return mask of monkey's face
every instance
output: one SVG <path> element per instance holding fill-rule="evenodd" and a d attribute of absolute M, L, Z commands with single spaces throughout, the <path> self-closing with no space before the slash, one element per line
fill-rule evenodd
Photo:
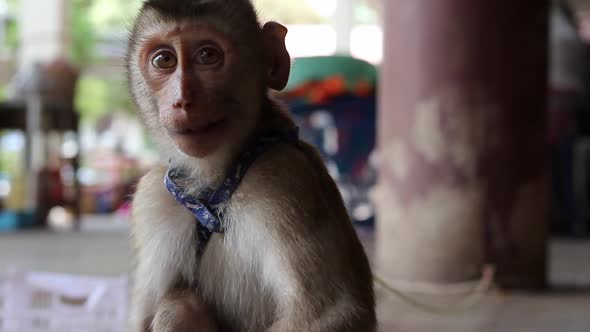
<path fill-rule="evenodd" d="M 204 158 L 217 152 L 235 151 L 255 128 L 269 88 L 280 90 L 286 86 L 290 70 L 290 57 L 285 47 L 286 28 L 275 22 L 270 22 L 260 27 L 249 1 L 220 0 L 202 1 L 197 0 L 172 2 L 154 0 L 146 2 L 135 24 L 129 43 L 127 58 L 128 75 L 131 93 L 144 120 L 166 144 L 171 140 L 184 154 L 198 158 Z"/>
<path fill-rule="evenodd" d="M 262 59 L 257 59 L 254 53 L 247 52 L 227 35 L 208 24 L 195 22 L 164 25 L 144 39 L 137 54 L 140 70 L 153 98 L 158 114 L 159 124 L 181 151 L 190 156 L 201 158 L 206 157 L 225 145 L 234 144 L 252 130 L 261 107 L 261 97 L 264 90 L 263 80 Z"/>

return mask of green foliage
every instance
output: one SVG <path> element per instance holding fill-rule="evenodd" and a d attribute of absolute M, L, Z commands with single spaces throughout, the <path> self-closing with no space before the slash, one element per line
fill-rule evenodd
<path fill-rule="evenodd" d="M 108 104 L 108 83 L 103 80 L 87 76 L 82 76 L 78 82 L 75 102 L 76 108 L 80 110 L 83 121 L 90 121 L 98 119 L 102 115 L 109 109 Z"/>
<path fill-rule="evenodd" d="M 0 149 L 0 172 L 8 175 L 13 176 L 23 173 L 22 163 L 23 165 L 22 155 L 22 151 L 16 151 L 9 149 Z"/>
<path fill-rule="evenodd" d="M 13 10 L 17 8 L 20 4 L 20 0 L 8 0 L 7 2 L 9 10 Z"/>
<path fill-rule="evenodd" d="M 5 45 L 8 49 L 13 50 L 17 49 L 19 45 L 18 27 L 17 21 L 15 17 L 9 19 L 6 25 L 5 36 Z M 12 16 L 16 15 L 19 3 L 19 1 L 15 0 L 8 0 L 8 11 Z"/>
<path fill-rule="evenodd" d="M 71 0 L 71 11 L 72 37 L 73 41 L 72 46 L 72 57 L 77 64 L 83 66 L 100 61 L 95 55 L 95 45 L 99 38 L 112 31 L 122 32 L 132 18 L 141 4 L 142 0 Z"/>
<path fill-rule="evenodd" d="M 5 45 L 8 49 L 14 50 L 18 48 L 19 44 L 18 32 L 18 28 L 17 21 L 13 19 L 9 20 L 6 26 Z"/>
<path fill-rule="evenodd" d="M 72 36 L 71 55 L 73 62 L 82 67 L 94 60 L 94 46 L 96 40 L 94 30 L 89 20 L 88 10 L 92 4 L 92 1 L 86 0 L 71 0 L 71 13 L 71 30 Z"/>
<path fill-rule="evenodd" d="M 98 40 L 112 31 L 123 31 L 125 26 L 136 12 L 142 0 L 125 1 L 121 0 L 71 0 L 72 6 L 72 28 L 73 38 L 72 57 L 77 64 L 83 67 L 90 64 L 100 65 L 102 59 L 95 55 L 95 46 Z M 115 111 L 129 111 L 133 108 L 123 79 L 107 77 L 97 77 L 82 75 L 78 84 L 76 98 L 76 107 L 80 112 L 82 121 L 95 121 L 105 114 Z"/>
<path fill-rule="evenodd" d="M 115 111 L 130 111 L 132 108 L 131 101 L 126 90 L 124 81 L 112 81 L 87 75 L 81 77 L 78 83 L 75 103 L 78 110 L 80 110 L 82 121 L 87 122 L 95 121 L 107 113 Z"/>
<path fill-rule="evenodd" d="M 120 29 L 128 26 L 132 19 L 136 15 L 143 0 L 97 0 L 92 2 L 92 5 L 90 9 L 90 19 L 95 28 L 99 31 L 106 31 L 110 29 Z"/>

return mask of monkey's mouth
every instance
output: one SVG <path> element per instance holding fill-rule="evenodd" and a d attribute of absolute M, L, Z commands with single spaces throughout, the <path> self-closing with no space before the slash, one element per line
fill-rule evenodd
<path fill-rule="evenodd" d="M 180 128 L 176 128 L 168 129 L 169 134 L 173 136 L 201 136 L 210 134 L 217 130 L 222 128 L 226 124 L 226 119 L 220 119 L 213 121 L 188 127 Z"/>

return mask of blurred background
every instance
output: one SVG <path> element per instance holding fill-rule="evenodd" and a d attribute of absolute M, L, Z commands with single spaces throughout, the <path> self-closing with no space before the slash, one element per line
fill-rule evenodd
<path fill-rule="evenodd" d="M 459 300 L 454 289 L 469 289 L 493 266 L 495 290 L 510 292 L 507 297 L 487 293 L 475 307 L 455 315 L 430 315 L 387 292 L 379 293 L 379 313 L 382 331 L 462 330 L 469 331 L 588 331 L 590 300 L 590 77 L 590 1 L 581 0 L 559 1 L 425 0 L 253 0 L 262 20 L 276 20 L 288 26 L 287 47 L 294 61 L 289 86 L 276 96 L 284 100 L 301 128 L 302 138 L 317 146 L 340 190 L 347 208 L 375 268 L 392 286 L 444 307 Z M 120 331 L 94 314 L 109 306 L 110 323 L 124 320 L 126 281 L 114 277 L 128 274 L 133 264 L 127 239 L 130 199 L 137 181 L 158 159 L 156 148 L 136 115 L 127 92 L 123 61 L 127 30 L 143 1 L 139 0 L 0 0 L 0 271 L 7 274 L 0 278 L 0 331 L 83 331 L 102 325 L 104 331 Z M 65 327 L 52 319 L 79 309 L 56 302 L 59 309 L 25 310 L 24 293 L 46 304 L 68 290 L 80 296 L 96 298 L 93 308 L 84 300 L 85 316 L 76 314 L 80 325 Z M 523 309 L 539 315 L 537 319 L 516 314 Z"/>
<path fill-rule="evenodd" d="M 1 1 L 0 6 L 2 21 L 0 32 L 0 97 L 2 101 L 2 134 L 0 195 L 7 219 L 22 218 L 35 214 L 33 223 L 59 227 L 70 227 L 78 215 L 125 213 L 131 188 L 137 179 L 157 157 L 151 142 L 138 121 L 127 93 L 123 66 L 126 32 L 142 1 L 57 1 L 40 4 L 36 1 Z M 358 86 L 367 97 L 372 93 L 377 77 L 376 66 L 382 58 L 382 33 L 376 1 L 360 1 L 344 6 L 336 1 L 289 1 L 281 2 L 260 0 L 256 2 L 262 18 L 279 20 L 289 27 L 288 48 L 294 58 L 304 58 L 342 54 L 347 57 L 324 60 L 311 60 L 310 64 L 302 64 L 289 85 L 292 92 L 309 82 L 333 79 L 331 88 L 334 94 L 345 93 L 345 85 Z M 325 98 L 320 96 L 308 100 L 304 97 L 311 89 L 299 89 L 295 98 L 305 102 L 298 114 L 307 119 L 314 109 L 307 107 Z M 336 126 L 334 119 L 319 115 L 312 136 Z M 369 106 L 366 122 L 367 136 L 374 136 L 374 104 Z M 34 116 L 29 114 L 34 93 L 38 94 L 41 110 Z M 366 154 L 373 146 L 373 139 L 367 139 L 361 150 Z M 9 229 L 13 222 L 6 220 L 4 228 Z M 348 161 L 346 167 L 354 167 Z"/>

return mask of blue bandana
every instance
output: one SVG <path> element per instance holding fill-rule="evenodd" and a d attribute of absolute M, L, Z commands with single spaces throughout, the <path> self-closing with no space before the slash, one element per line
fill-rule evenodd
<path fill-rule="evenodd" d="M 223 208 L 236 190 L 247 171 L 257 158 L 274 144 L 282 142 L 297 144 L 299 140 L 298 133 L 298 127 L 288 132 L 270 132 L 259 135 L 256 139 L 246 146 L 237 161 L 230 169 L 225 179 L 219 187 L 215 190 L 209 188 L 201 193 L 197 196 L 187 194 L 185 190 L 177 184 L 177 180 L 184 178 L 188 175 L 177 169 L 172 168 L 167 171 L 164 181 L 166 188 L 173 196 L 177 202 L 184 206 L 196 217 L 197 223 L 197 228 L 195 234 L 198 240 L 197 254 L 201 255 L 205 247 L 213 233 L 224 233 L 224 226 L 221 221 L 223 218 Z"/>

